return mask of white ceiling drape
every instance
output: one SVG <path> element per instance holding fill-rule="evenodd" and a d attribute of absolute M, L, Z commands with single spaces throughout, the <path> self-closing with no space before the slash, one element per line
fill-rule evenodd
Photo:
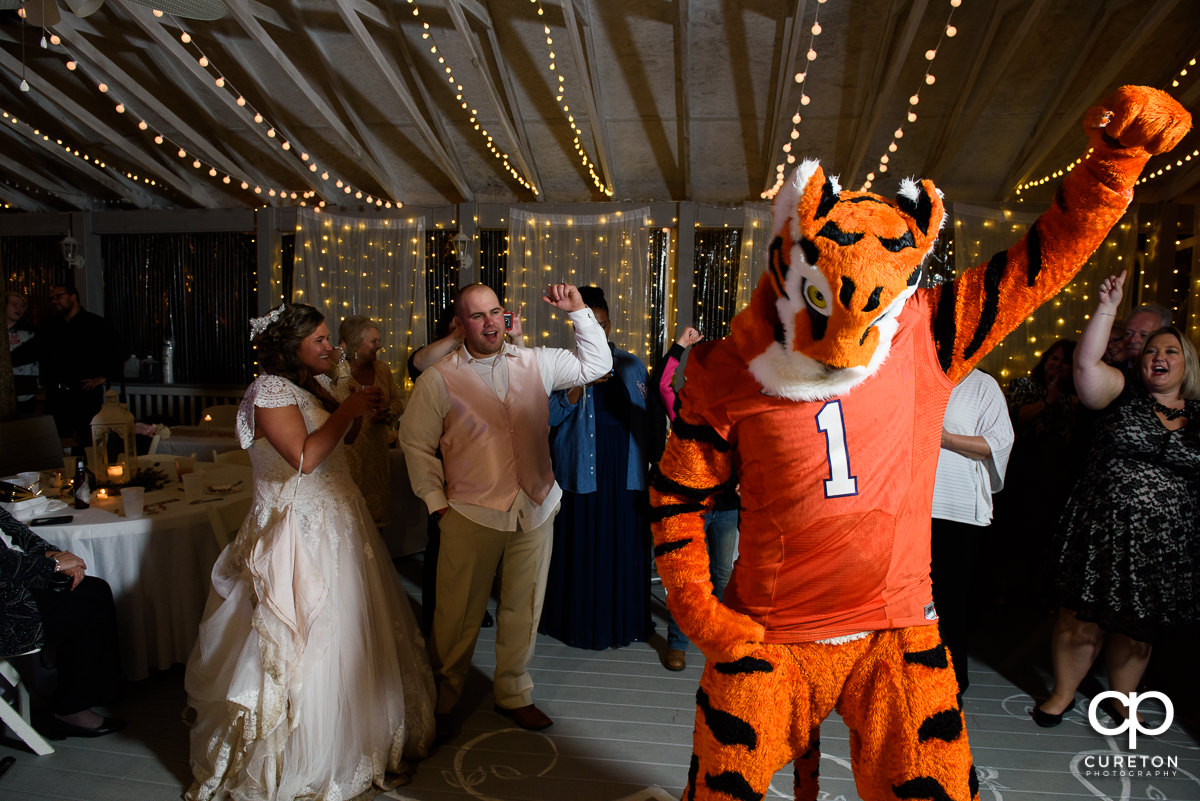
<path fill-rule="evenodd" d="M 1095 288 L 1102 279 L 1132 265 L 1136 244 L 1136 230 L 1130 214 L 1112 229 L 1112 231 L 1071 283 L 1017 327 L 1004 341 L 981 361 L 979 367 L 993 374 L 1002 386 L 1015 377 L 1024 376 L 1036 365 L 1045 349 L 1061 338 L 1078 340 L 1090 314 L 1095 308 Z M 1038 213 L 1001 207 L 960 204 L 953 204 L 954 229 L 953 235 L 955 274 L 988 260 L 996 252 L 1005 250 L 1019 240 L 1038 217 Z M 1126 314 L 1129 304 L 1127 299 L 1120 314 Z"/>
<path fill-rule="evenodd" d="M 509 248 L 505 294 L 508 309 L 522 309 L 525 346 L 550 346 L 574 349 L 574 340 L 565 316 L 542 299 L 548 283 L 570 283 L 579 286 L 594 285 L 604 289 L 610 312 L 610 338 L 619 348 L 631 352 L 649 364 L 659 348 L 651 330 L 651 280 L 648 263 L 650 211 L 648 207 L 596 215 L 548 214 L 513 209 L 509 219 Z"/>
<path fill-rule="evenodd" d="M 341 320 L 352 315 L 363 315 L 379 323 L 384 348 L 379 357 L 389 363 L 400 384 L 404 382 L 406 357 L 414 347 L 414 334 L 421 345 L 425 339 L 425 219 L 363 218 L 300 210 L 297 219 L 292 300 L 315 306 L 325 314 L 328 327 L 335 339 Z"/>

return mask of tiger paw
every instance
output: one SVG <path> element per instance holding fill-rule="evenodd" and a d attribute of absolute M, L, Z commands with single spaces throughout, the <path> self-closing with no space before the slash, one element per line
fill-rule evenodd
<path fill-rule="evenodd" d="M 1118 89 L 1088 111 L 1084 122 L 1092 135 L 1114 150 L 1133 151 L 1130 155 L 1156 155 L 1170 151 L 1191 128 L 1191 116 L 1183 106 L 1166 92 L 1143 86 L 1125 86 Z"/>

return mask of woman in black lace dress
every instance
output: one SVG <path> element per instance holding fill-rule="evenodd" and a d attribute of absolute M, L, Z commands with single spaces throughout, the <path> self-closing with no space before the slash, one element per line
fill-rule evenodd
<path fill-rule="evenodd" d="M 1161 328 L 1147 339 L 1135 372 L 1127 379 L 1120 370 L 1102 362 L 1112 321 L 1122 296 L 1125 273 L 1101 282 L 1098 306 L 1077 349 L 1074 370 L 1076 389 L 1084 406 L 1104 410 L 1098 421 L 1089 464 L 1066 506 L 1059 525 L 1057 585 L 1060 609 L 1052 640 L 1053 692 L 1032 714 L 1039 726 L 1055 726 L 1074 704 L 1075 691 L 1103 649 L 1111 689 L 1127 694 L 1137 689 L 1150 657 L 1153 640 L 1200 617 L 1200 547 L 1196 532 L 1200 460 L 1200 368 L 1194 346 L 1174 327 Z M 1119 703 L 1105 706 L 1111 716 L 1128 716 L 1128 709 Z"/>

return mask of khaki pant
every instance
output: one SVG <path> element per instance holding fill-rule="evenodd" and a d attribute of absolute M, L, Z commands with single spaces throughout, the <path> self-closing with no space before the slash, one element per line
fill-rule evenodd
<path fill-rule="evenodd" d="M 500 598 L 497 611 L 496 666 L 493 682 L 496 704 L 507 709 L 531 704 L 533 683 L 526 668 L 533 655 L 553 543 L 553 521 L 557 510 L 541 525 L 529 531 L 501 531 L 481 526 L 450 508 L 440 520 L 441 545 L 437 566 L 437 594 L 431 638 L 434 668 L 440 680 L 436 711 L 440 714 L 451 712 L 461 697 L 496 572 L 500 568 Z"/>

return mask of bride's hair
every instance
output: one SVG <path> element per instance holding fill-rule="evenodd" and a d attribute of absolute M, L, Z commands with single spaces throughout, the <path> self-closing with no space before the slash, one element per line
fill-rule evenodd
<path fill-rule="evenodd" d="M 305 385 L 312 376 L 310 370 L 302 364 L 297 356 L 298 347 L 324 320 L 323 314 L 313 307 L 305 304 L 289 304 L 284 305 L 278 315 L 254 340 L 262 372 L 280 376 L 299 386 Z"/>

